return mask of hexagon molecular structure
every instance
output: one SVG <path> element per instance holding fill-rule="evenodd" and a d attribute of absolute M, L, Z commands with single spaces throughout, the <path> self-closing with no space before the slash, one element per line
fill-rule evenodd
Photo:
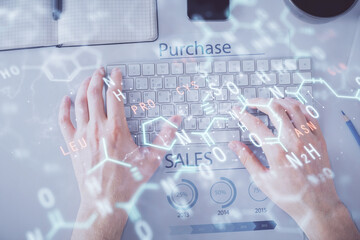
<path fill-rule="evenodd" d="M 61 82 L 68 82 L 72 81 L 75 77 L 75 76 L 79 74 L 81 66 L 79 64 L 73 57 L 72 55 L 67 56 L 69 55 L 55 54 L 57 55 L 53 55 L 49 58 L 47 60 L 42 67 L 42 69 L 46 76 L 50 81 Z"/>
<path fill-rule="evenodd" d="M 143 141 L 144 145 L 149 146 L 150 146 L 165 150 L 171 150 L 174 145 L 176 141 L 175 139 L 169 146 L 160 145 L 149 143 L 146 137 L 146 132 L 147 134 L 146 127 L 147 125 L 152 124 L 158 121 L 163 121 L 173 127 L 177 129 L 179 128 L 175 125 L 175 124 L 161 116 L 143 123 L 142 127 L 143 133 Z"/>

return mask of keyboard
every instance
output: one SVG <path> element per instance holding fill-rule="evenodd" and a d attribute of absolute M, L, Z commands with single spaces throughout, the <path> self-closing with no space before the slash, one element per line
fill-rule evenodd
<path fill-rule="evenodd" d="M 150 120 L 161 116 L 168 118 L 174 115 L 181 115 L 183 119 L 182 125 L 179 130 L 183 129 L 188 132 L 197 133 L 192 135 L 192 143 L 205 143 L 199 134 L 203 132 L 211 125 L 211 132 L 215 143 L 227 143 L 232 140 L 240 140 L 251 145 L 247 131 L 243 133 L 237 125 L 238 121 L 230 117 L 229 112 L 233 106 L 239 103 L 238 96 L 240 92 L 246 99 L 255 98 L 269 98 L 274 97 L 269 88 L 275 86 L 287 97 L 286 91 L 295 92 L 303 80 L 311 80 L 312 60 L 308 58 L 293 59 L 289 58 L 275 59 L 244 59 L 226 57 L 228 58 L 219 58 L 213 61 L 206 59 L 190 60 L 158 60 L 154 62 L 128 63 L 111 64 L 107 66 L 107 74 L 115 67 L 119 67 L 123 75 L 123 89 L 126 117 L 130 131 L 136 144 L 144 145 L 141 125 Z M 154 124 L 146 124 L 146 142 L 152 142 L 161 128 L 161 122 L 154 122 Z M 267 115 L 249 108 L 249 111 L 260 119 L 271 129 L 276 132 Z M 304 84 L 300 92 L 312 103 L 312 85 Z"/>

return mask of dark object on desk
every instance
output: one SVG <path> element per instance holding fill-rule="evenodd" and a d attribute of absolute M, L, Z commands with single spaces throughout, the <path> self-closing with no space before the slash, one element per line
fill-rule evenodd
<path fill-rule="evenodd" d="M 228 18 L 230 13 L 229 8 L 230 0 L 187 0 L 187 13 L 190 20 L 208 20 L 206 21 L 227 20 Z"/>
<path fill-rule="evenodd" d="M 62 10 L 62 0 L 53 0 L 53 8 L 52 15 L 54 20 L 57 21 L 60 17 Z"/>
<path fill-rule="evenodd" d="M 298 8 L 302 12 L 314 17 L 321 18 L 330 18 L 338 16 L 344 13 L 349 10 L 352 6 L 354 6 L 357 1 L 358 0 L 290 0 L 291 3 Z"/>
<path fill-rule="evenodd" d="M 357 132 L 355 127 L 351 121 L 342 110 L 341 112 L 343 115 L 345 121 L 350 131 L 354 137 L 360 147 L 360 136 L 358 132 Z"/>

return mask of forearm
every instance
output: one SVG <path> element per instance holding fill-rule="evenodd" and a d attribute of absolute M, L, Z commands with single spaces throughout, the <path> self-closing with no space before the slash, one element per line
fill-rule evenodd
<path fill-rule="evenodd" d="M 360 234 L 349 213 L 346 207 L 341 202 L 332 209 L 328 211 L 314 211 L 312 215 L 308 219 L 304 218 L 298 222 L 300 226 L 303 230 L 310 240 L 336 240 L 340 239 L 355 240 L 360 239 Z"/>
<path fill-rule="evenodd" d="M 106 240 L 120 240 L 124 228 L 127 220 L 127 215 L 125 211 L 121 209 L 114 209 L 114 212 L 105 216 L 98 214 L 96 220 L 90 225 L 86 227 L 76 227 L 75 225 L 72 235 L 72 240 L 84 240 L 82 239 L 91 240 L 103 239 Z M 79 209 L 77 217 L 76 223 L 80 223 L 85 222 L 96 212 L 96 208 L 87 206 L 84 204 L 82 204 Z"/>

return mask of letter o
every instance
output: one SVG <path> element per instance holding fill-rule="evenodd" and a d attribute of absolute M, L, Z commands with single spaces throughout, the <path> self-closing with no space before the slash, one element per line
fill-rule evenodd
<path fill-rule="evenodd" d="M 312 106 L 311 105 L 307 105 L 306 107 L 306 111 L 307 111 L 309 115 L 316 119 L 319 118 L 319 114 L 316 109 Z"/>
<path fill-rule="evenodd" d="M 254 145 L 257 147 L 261 147 L 262 146 L 262 142 L 260 138 L 255 134 L 254 133 L 250 133 L 249 136 L 250 140 L 253 144 Z M 255 138 L 257 139 L 254 139 Z"/>
<path fill-rule="evenodd" d="M 219 148 L 219 147 L 215 147 L 212 149 L 215 156 L 220 162 L 225 162 L 226 160 L 226 156 L 222 149 Z M 221 156 L 221 159 L 220 156 L 218 154 L 219 152 Z"/>
<path fill-rule="evenodd" d="M 147 102 L 149 106 L 149 107 L 154 108 L 156 107 L 154 106 L 156 106 L 154 101 L 152 99 L 148 99 Z"/>
<path fill-rule="evenodd" d="M 153 234 L 151 229 L 147 222 L 143 220 L 138 220 L 135 224 L 135 229 L 137 234 L 139 238 L 139 239 L 144 240 L 151 240 L 153 238 Z"/>
<path fill-rule="evenodd" d="M 10 68 L 10 72 L 14 75 L 19 75 L 20 74 L 20 70 L 19 67 L 18 67 L 14 65 L 13 64 Z"/>
<path fill-rule="evenodd" d="M 50 189 L 46 188 L 41 188 L 38 192 L 38 198 L 42 206 L 47 209 L 53 207 L 55 204 L 55 200 L 54 196 L 51 191 Z"/>
<path fill-rule="evenodd" d="M 226 84 L 229 91 L 234 94 L 238 94 L 239 92 L 239 90 L 237 86 L 232 82 L 227 82 Z M 229 85 L 231 85 L 236 89 L 235 93 Z"/>

